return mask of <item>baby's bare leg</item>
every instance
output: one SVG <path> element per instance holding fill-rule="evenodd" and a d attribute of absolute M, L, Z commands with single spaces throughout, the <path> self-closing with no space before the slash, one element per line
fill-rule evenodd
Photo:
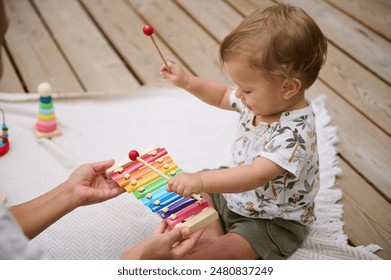
<path fill-rule="evenodd" d="M 223 228 L 220 219 L 208 225 L 203 235 L 191 252 L 184 259 L 256 259 L 260 257 L 247 240 L 240 235 L 235 233 L 224 234 Z M 211 207 L 216 208 L 212 198 L 207 194 L 203 192 L 202 197 L 208 202 Z"/>
<path fill-rule="evenodd" d="M 189 254 L 184 259 L 215 259 L 219 260 L 228 259 L 246 259 L 244 260 L 252 259 L 256 259 L 260 257 L 247 240 L 240 235 L 235 233 L 228 233 L 221 236 L 212 244 L 208 247 Z"/>

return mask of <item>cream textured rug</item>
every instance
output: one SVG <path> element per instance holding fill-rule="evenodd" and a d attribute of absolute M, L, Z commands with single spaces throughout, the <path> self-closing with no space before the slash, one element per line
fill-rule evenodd
<path fill-rule="evenodd" d="M 76 94 L 58 96 L 54 95 L 54 108 L 62 135 L 51 140 L 45 139 L 38 140 L 33 131 L 39 104 L 37 95 L 14 94 L 0 93 L 0 106 L 6 113 L 11 149 L 6 155 L 0 158 L 0 191 L 8 196 L 8 205 L 20 203 L 33 198 L 47 191 L 63 181 L 81 163 L 111 159 L 120 160 L 126 157 L 129 150 L 140 149 L 156 144 L 167 149 L 169 153 L 182 169 L 189 171 L 197 171 L 204 168 L 213 168 L 223 164 L 229 155 L 238 115 L 233 112 L 219 110 L 204 104 L 182 90 L 171 88 L 141 88 L 132 92 L 111 95 L 93 94 L 86 98 Z M 118 259 L 124 249 L 148 236 L 160 220 L 130 194 L 125 193 L 119 197 L 101 204 L 79 208 L 66 216 L 32 241 L 42 246 L 48 259 Z M 312 102 L 316 113 L 320 152 L 321 178 L 321 189 L 317 198 L 316 209 L 318 220 L 311 225 L 309 235 L 302 247 L 293 255 L 291 259 L 379 259 L 373 252 L 380 248 L 375 245 L 353 248 L 347 244 L 347 236 L 343 233 L 342 206 L 336 203 L 341 197 L 341 191 L 333 187 L 336 177 L 341 171 L 338 165 L 336 154 L 337 129 L 329 126 L 330 118 L 325 107 L 325 98 L 321 97 Z"/>

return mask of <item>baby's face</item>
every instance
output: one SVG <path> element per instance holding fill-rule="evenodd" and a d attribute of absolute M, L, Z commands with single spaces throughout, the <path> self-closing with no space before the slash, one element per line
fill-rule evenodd
<path fill-rule="evenodd" d="M 282 95 L 283 89 L 283 81 L 276 82 L 266 78 L 264 71 L 254 69 L 249 66 L 245 59 L 234 58 L 224 63 L 225 69 L 232 80 L 234 82 L 238 85 L 237 95 L 248 108 L 250 110 L 257 116 L 258 115 L 267 117 L 271 117 L 275 115 L 279 115 L 284 109 L 286 106 L 286 100 L 284 100 Z"/>

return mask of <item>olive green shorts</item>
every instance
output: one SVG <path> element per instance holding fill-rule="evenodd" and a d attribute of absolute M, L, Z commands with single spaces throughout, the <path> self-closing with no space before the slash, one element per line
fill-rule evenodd
<path fill-rule="evenodd" d="M 240 235 L 249 242 L 262 259 L 269 260 L 273 260 L 286 259 L 296 251 L 302 243 L 306 235 L 306 226 L 295 221 L 278 218 L 272 219 L 262 219 L 250 218 L 239 215 L 228 209 L 226 200 L 222 194 L 209 194 L 212 199 L 219 214 L 223 227 L 224 233 L 235 233 Z"/>

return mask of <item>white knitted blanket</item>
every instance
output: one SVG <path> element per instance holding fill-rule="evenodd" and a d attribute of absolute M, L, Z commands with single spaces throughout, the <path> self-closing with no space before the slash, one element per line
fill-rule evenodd
<path fill-rule="evenodd" d="M 0 192 L 8 196 L 8 205 L 20 203 L 33 198 L 49 190 L 66 179 L 71 172 L 82 163 L 110 159 L 120 160 L 126 157 L 129 150 L 140 149 L 156 144 L 167 149 L 169 153 L 182 169 L 189 171 L 197 171 L 204 168 L 213 168 L 224 164 L 229 154 L 238 115 L 233 112 L 219 110 L 204 104 L 182 90 L 174 88 L 141 88 L 130 92 L 112 95 L 104 94 L 92 94 L 82 98 L 80 94 L 53 95 L 55 112 L 62 136 L 51 139 L 37 139 L 33 131 L 33 127 L 38 109 L 38 95 L 0 93 L 0 107 L 6 112 L 6 122 L 9 128 L 10 151 L 0 159 Z M 151 233 L 160 219 L 153 214 L 130 194 L 125 193 L 114 199 L 100 204 L 80 208 L 69 214 L 50 227 L 33 241 L 42 245 L 48 259 L 118 259 L 124 249 L 140 241 Z M 354 248 L 347 244 L 347 236 L 343 233 L 342 206 L 336 203 L 341 197 L 341 191 L 334 187 L 335 179 L 341 171 L 338 165 L 335 144 L 337 140 L 337 129 L 329 126 L 330 118 L 325 107 L 325 97 L 312 101 L 316 113 L 320 153 L 321 187 L 316 204 L 317 221 L 311 225 L 309 235 L 302 247 L 290 258 L 295 259 L 379 259 L 373 252 L 380 248 L 375 245 Z"/>

